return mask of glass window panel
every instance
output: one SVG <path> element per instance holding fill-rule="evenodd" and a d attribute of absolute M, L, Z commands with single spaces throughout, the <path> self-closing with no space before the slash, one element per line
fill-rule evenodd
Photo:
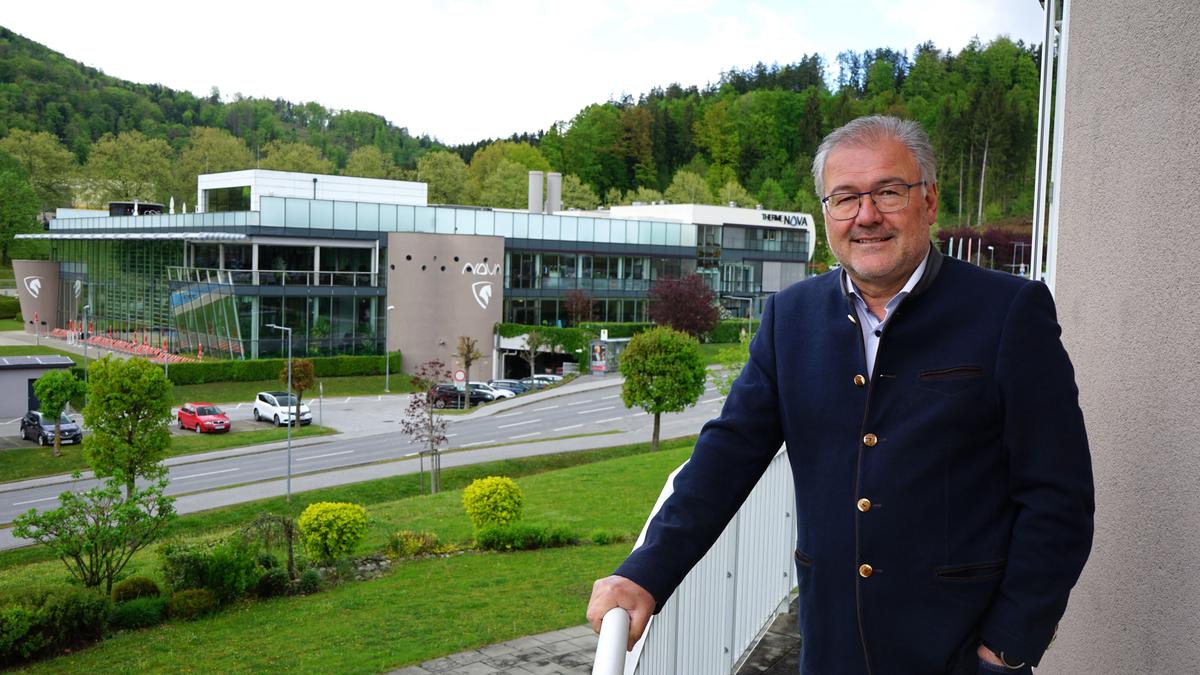
<path fill-rule="evenodd" d="M 667 245 L 674 246 L 680 246 L 680 235 L 681 231 L 680 224 L 676 223 L 666 223 L 666 229 Z"/>
<path fill-rule="evenodd" d="M 495 217 L 495 234 L 499 236 L 509 237 L 513 237 L 513 214 L 509 212 L 493 212 Z"/>
<path fill-rule="evenodd" d="M 309 203 L 307 200 L 295 199 L 286 199 L 285 216 L 283 224 L 287 227 L 296 228 L 305 228 L 309 227 Z"/>
<path fill-rule="evenodd" d="M 587 242 L 594 241 L 594 224 L 595 220 L 592 218 L 580 218 L 578 222 L 579 223 L 578 236 L 577 240 L 580 241 Z"/>
<path fill-rule="evenodd" d="M 594 219 L 594 235 L 591 240 L 600 243 L 608 243 L 610 239 L 609 238 L 610 221 L 606 219 Z"/>
<path fill-rule="evenodd" d="M 434 209 L 429 207 L 414 207 L 415 211 L 415 231 L 419 232 L 430 233 L 434 232 L 435 225 L 434 220 L 435 216 Z"/>
<path fill-rule="evenodd" d="M 547 240 L 560 240 L 561 222 L 561 217 L 552 215 L 548 215 L 543 218 L 543 238 Z"/>
<path fill-rule="evenodd" d="M 680 224 L 680 245 L 682 246 L 693 247 L 697 245 L 697 226 L 694 224 Z"/>
<path fill-rule="evenodd" d="M 513 238 L 529 238 L 529 214 L 523 213 L 513 213 Z"/>
<path fill-rule="evenodd" d="M 357 229 L 361 231 L 379 231 L 379 205 L 370 203 L 357 203 Z"/>
<path fill-rule="evenodd" d="M 540 214 L 528 214 L 529 226 L 529 230 L 528 237 L 531 239 L 543 239 L 544 221 L 544 216 Z"/>
<path fill-rule="evenodd" d="M 667 224 L 664 222 L 655 222 L 652 224 L 653 238 L 651 242 L 654 245 L 666 245 L 667 241 L 666 232 Z"/>
<path fill-rule="evenodd" d="M 401 206 L 397 208 L 397 225 L 396 230 L 400 232 L 411 232 L 415 231 L 415 219 L 416 207 L 408 206 Z"/>
<path fill-rule="evenodd" d="M 651 244 L 652 228 L 654 224 L 647 222 L 641 222 L 639 226 L 638 238 L 636 240 L 639 244 Z M 635 240 L 630 239 L 631 242 Z"/>
<path fill-rule="evenodd" d="M 310 203 L 310 220 L 312 228 L 332 229 L 334 225 L 333 218 L 333 202 L 328 200 L 315 200 Z"/>
<path fill-rule="evenodd" d="M 609 230 L 609 242 L 614 243 L 626 243 L 626 237 L 627 225 L 625 221 L 612 221 Z"/>
<path fill-rule="evenodd" d="M 475 220 L 476 211 L 467 209 L 454 209 L 456 228 L 456 233 L 472 235 L 476 233 Z"/>
<path fill-rule="evenodd" d="M 446 208 L 434 207 L 435 218 L 435 232 L 441 234 L 451 234 L 455 233 L 455 210 Z"/>
<path fill-rule="evenodd" d="M 560 239 L 564 241 L 577 241 L 578 235 L 578 228 L 579 218 L 572 216 L 561 217 Z"/>
<path fill-rule="evenodd" d="M 354 202 L 345 202 L 339 201 L 334 203 L 334 225 L 335 229 L 343 229 L 352 230 L 356 229 L 357 212 Z"/>
<path fill-rule="evenodd" d="M 495 213 L 492 211 L 480 211 L 475 214 L 475 230 L 476 234 L 485 235 L 493 235 L 495 231 Z"/>
<path fill-rule="evenodd" d="M 385 204 L 379 206 L 379 227 L 380 231 L 395 231 L 397 220 L 397 206 Z"/>

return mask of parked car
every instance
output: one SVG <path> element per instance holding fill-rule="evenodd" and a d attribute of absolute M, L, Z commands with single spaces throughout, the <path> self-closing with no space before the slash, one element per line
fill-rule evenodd
<path fill-rule="evenodd" d="M 439 409 L 450 408 L 460 408 L 465 394 L 459 391 L 454 384 L 439 384 L 430 389 L 434 407 Z M 470 393 L 470 399 L 471 405 L 476 405 L 494 400 L 494 396 L 484 391 L 472 389 Z"/>
<path fill-rule="evenodd" d="M 547 374 L 537 374 L 533 376 L 534 379 L 541 380 L 549 384 L 555 384 L 560 383 L 563 379 L 563 377 L 559 375 Z"/>
<path fill-rule="evenodd" d="M 549 384 L 547 381 L 538 379 L 533 377 L 527 377 L 519 380 L 520 383 L 528 387 L 532 390 L 539 390 L 545 387 Z"/>
<path fill-rule="evenodd" d="M 228 432 L 231 428 L 231 422 L 226 413 L 211 403 L 197 402 L 189 402 L 182 405 L 177 414 L 177 421 L 180 429 L 193 429 L 196 433 L 207 432 Z"/>
<path fill-rule="evenodd" d="M 255 421 L 267 420 L 272 422 L 277 426 L 293 423 L 293 417 L 295 413 L 296 399 L 286 392 L 258 392 L 254 405 L 253 414 Z M 311 409 L 305 404 L 301 403 L 300 408 L 299 421 L 301 425 L 311 424 L 312 419 Z"/>
<path fill-rule="evenodd" d="M 53 445 L 55 431 L 53 419 L 48 419 L 39 411 L 29 411 L 21 418 L 20 427 L 20 432 L 23 439 L 37 441 L 41 446 Z M 81 427 L 63 412 L 60 417 L 60 426 L 59 431 L 60 445 L 81 443 L 83 437 Z"/>
<path fill-rule="evenodd" d="M 531 388 L 517 380 L 506 379 L 490 380 L 489 385 L 496 389 L 504 389 L 512 392 L 518 395 L 528 392 Z"/>
<path fill-rule="evenodd" d="M 494 399 L 510 398 L 515 397 L 516 393 L 506 389 L 500 388 L 495 388 L 483 382 L 473 382 L 469 383 L 470 388 L 475 391 L 480 391 L 491 394 Z"/>

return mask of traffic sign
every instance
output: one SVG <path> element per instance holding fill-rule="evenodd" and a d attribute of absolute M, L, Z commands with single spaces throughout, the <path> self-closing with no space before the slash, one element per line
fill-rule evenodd
<path fill-rule="evenodd" d="M 454 371 L 453 377 L 455 382 L 465 382 L 466 378 L 466 374 L 464 370 L 459 369 Z"/>

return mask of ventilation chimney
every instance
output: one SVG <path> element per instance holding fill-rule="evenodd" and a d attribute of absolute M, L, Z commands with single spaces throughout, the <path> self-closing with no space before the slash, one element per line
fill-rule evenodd
<path fill-rule="evenodd" d="M 562 205 L 562 173 L 552 172 L 547 175 L 547 189 L 546 212 L 551 213 L 563 210 Z"/>
<path fill-rule="evenodd" d="M 528 171 L 528 201 L 527 206 L 529 211 L 533 213 L 539 213 L 542 211 L 543 199 L 543 172 L 539 171 Z"/>

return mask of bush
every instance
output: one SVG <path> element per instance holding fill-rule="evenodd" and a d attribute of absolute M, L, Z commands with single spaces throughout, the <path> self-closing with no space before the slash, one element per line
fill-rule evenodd
<path fill-rule="evenodd" d="M 265 570 L 256 583 L 255 594 L 260 598 L 268 598 L 284 595 L 288 592 L 290 581 L 287 571 L 279 567 L 273 567 Z"/>
<path fill-rule="evenodd" d="M 37 609 L 19 605 L 0 608 L 0 666 L 9 666 L 34 657 L 51 646 L 50 642 L 39 630 L 39 614 Z"/>
<path fill-rule="evenodd" d="M 276 380 L 280 370 L 286 367 L 286 359 L 232 359 L 228 360 L 211 360 L 202 362 L 173 364 L 170 368 L 170 380 L 178 385 L 226 381 Z M 315 377 L 329 377 L 371 375 L 382 375 L 385 371 L 385 364 L 383 355 L 314 357 L 309 359 L 313 364 Z M 402 372 L 402 358 L 399 352 L 391 352 L 391 372 Z"/>
<path fill-rule="evenodd" d="M 217 608 L 218 604 L 214 595 L 206 589 L 196 588 L 177 592 L 172 595 L 168 604 L 168 610 L 171 617 L 187 620 L 192 620 L 206 615 L 213 612 Z"/>
<path fill-rule="evenodd" d="M 505 477 L 490 476 L 474 481 L 464 489 L 462 500 L 467 514 L 476 529 L 489 525 L 508 525 L 519 520 L 522 513 L 524 498 L 521 489 L 511 478 Z"/>
<path fill-rule="evenodd" d="M 653 327 L 653 323 L 641 322 L 581 322 L 578 327 L 593 333 L 599 336 L 601 329 L 606 329 L 610 339 L 632 337 L 638 333 Z"/>
<path fill-rule="evenodd" d="M 297 586 L 300 593 L 305 594 L 311 594 L 320 590 L 321 582 L 321 575 L 316 569 L 310 568 L 304 571 L 300 576 Z"/>
<path fill-rule="evenodd" d="M 589 538 L 595 545 L 606 545 L 618 542 L 622 540 L 621 536 L 606 530 L 598 530 L 591 531 Z"/>
<path fill-rule="evenodd" d="M 439 543 L 438 538 L 435 533 L 423 532 L 400 531 L 391 535 L 387 547 L 388 554 L 395 558 L 405 558 L 440 552 L 442 548 Z"/>
<path fill-rule="evenodd" d="M 719 343 L 734 343 L 739 342 L 741 335 L 747 328 L 748 322 L 743 319 L 727 319 L 719 322 L 709 333 L 706 337 L 706 342 Z M 757 329 L 758 321 L 750 322 L 752 331 Z"/>
<path fill-rule="evenodd" d="M 201 544 L 168 543 L 160 547 L 159 554 L 163 576 L 169 588 L 175 592 L 194 589 L 207 589 L 219 602 L 226 603 L 245 595 L 257 581 L 256 557 L 248 545 L 237 538 L 218 545 Z"/>
<path fill-rule="evenodd" d="M 112 609 L 109 616 L 109 626 L 113 629 L 139 629 L 156 625 L 162 621 L 166 612 L 167 600 L 160 597 L 140 597 L 116 604 Z"/>
<path fill-rule="evenodd" d="M 113 588 L 112 599 L 115 603 L 121 603 L 140 598 L 152 598 L 160 596 L 161 592 L 157 584 L 152 580 L 144 576 L 134 576 L 117 583 Z"/>
<path fill-rule="evenodd" d="M 19 298 L 10 296 L 0 296 L 0 319 L 14 319 L 19 315 L 20 311 Z"/>
<path fill-rule="evenodd" d="M 505 551 L 560 547 L 577 544 L 578 540 L 573 533 L 564 528 L 549 528 L 518 523 L 505 525 L 487 525 L 477 530 L 475 536 L 476 547 L 486 550 Z"/>
<path fill-rule="evenodd" d="M 262 552 L 257 557 L 256 561 L 258 566 L 266 570 L 278 568 L 280 565 L 279 559 L 274 555 L 268 552 Z"/>
<path fill-rule="evenodd" d="M 107 624 L 111 603 L 107 595 L 101 595 L 91 589 L 75 587 L 64 587 L 47 593 L 41 605 L 41 630 L 51 643 L 59 647 L 64 647 L 91 641 L 102 637 Z"/>
<path fill-rule="evenodd" d="M 303 511 L 298 520 L 301 536 L 309 556 L 326 564 L 349 555 L 365 535 L 368 523 L 366 511 L 362 506 L 350 503 L 330 502 L 318 502 L 310 505 Z"/>
<path fill-rule="evenodd" d="M 170 542 L 159 546 L 158 553 L 160 566 L 166 586 L 173 592 L 200 588 L 204 588 L 207 572 L 208 546 L 175 542 Z"/>

